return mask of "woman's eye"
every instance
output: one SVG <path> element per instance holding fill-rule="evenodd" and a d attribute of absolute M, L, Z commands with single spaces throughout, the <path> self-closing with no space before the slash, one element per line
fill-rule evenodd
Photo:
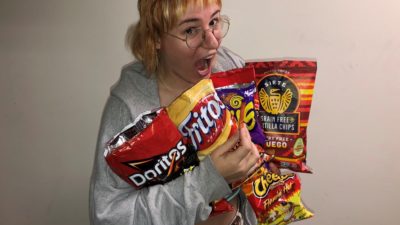
<path fill-rule="evenodd" d="M 195 31 L 192 31 L 195 29 L 192 28 L 187 29 L 185 30 L 185 34 L 191 34 Z"/>
<path fill-rule="evenodd" d="M 219 21 L 219 18 L 214 18 L 214 19 L 210 21 L 209 25 L 210 27 L 214 27 L 218 25 Z"/>
<path fill-rule="evenodd" d="M 193 27 L 186 29 L 184 33 L 186 34 L 184 35 L 190 36 L 194 36 L 198 33 L 198 29 L 197 29 Z"/>
<path fill-rule="evenodd" d="M 195 29 L 193 28 L 189 28 L 185 30 L 185 34 L 188 35 L 192 35 L 195 31 Z"/>

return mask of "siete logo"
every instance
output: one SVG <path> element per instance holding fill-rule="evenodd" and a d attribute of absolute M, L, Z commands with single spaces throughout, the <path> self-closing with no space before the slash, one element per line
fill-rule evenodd
<path fill-rule="evenodd" d="M 273 115 L 277 115 L 286 112 L 292 112 L 296 110 L 298 106 L 299 94 L 298 89 L 292 80 L 282 74 L 274 74 L 263 77 L 260 81 L 258 85 L 260 103 L 264 110 L 264 111 Z"/>
<path fill-rule="evenodd" d="M 257 87 L 260 103 L 262 108 L 259 113 L 259 117 L 263 128 L 266 132 L 272 133 L 295 134 L 299 134 L 299 112 L 296 111 L 299 105 L 300 99 L 299 90 L 295 83 L 288 77 L 283 74 L 277 73 L 273 73 L 267 75 L 261 79 L 257 85 Z"/>
<path fill-rule="evenodd" d="M 146 160 L 130 162 L 126 162 L 125 164 L 133 168 L 139 172 L 132 174 L 129 178 L 133 183 L 139 187 L 144 186 L 147 182 L 156 181 L 166 181 L 172 174 L 177 169 L 177 165 L 184 157 L 187 151 L 187 146 L 180 140 L 175 147 L 169 150 L 166 154 L 151 158 Z"/>
<path fill-rule="evenodd" d="M 201 100 L 179 125 L 178 128 L 182 135 L 189 138 L 195 150 L 205 149 L 214 142 L 214 139 L 209 141 L 211 132 L 214 136 L 210 138 L 217 138 L 224 126 L 225 120 L 225 111 L 226 107 L 218 97 L 217 92 L 212 95 L 207 96 Z"/>

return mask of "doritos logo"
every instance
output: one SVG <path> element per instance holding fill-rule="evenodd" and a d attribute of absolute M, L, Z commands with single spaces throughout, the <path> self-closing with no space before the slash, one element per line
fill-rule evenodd
<path fill-rule="evenodd" d="M 184 168 L 183 161 L 188 161 L 185 164 L 190 163 L 189 161 L 193 161 L 193 158 L 189 159 L 191 157 L 190 151 L 188 151 L 188 147 L 180 140 L 175 147 L 168 151 L 168 153 L 149 159 L 137 161 L 133 161 L 125 162 L 124 164 L 138 171 L 137 173 L 132 174 L 129 178 L 137 187 L 141 187 L 150 182 L 153 183 L 163 183 L 168 181 L 180 175 Z"/>

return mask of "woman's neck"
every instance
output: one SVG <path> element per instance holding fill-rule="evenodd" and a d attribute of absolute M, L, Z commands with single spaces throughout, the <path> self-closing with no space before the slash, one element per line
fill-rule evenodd
<path fill-rule="evenodd" d="M 167 73 L 163 71 L 158 71 L 157 74 L 157 78 L 158 92 L 160 100 L 160 105 L 163 106 L 167 106 L 181 94 L 186 90 L 192 87 L 194 84 L 172 73 Z"/>

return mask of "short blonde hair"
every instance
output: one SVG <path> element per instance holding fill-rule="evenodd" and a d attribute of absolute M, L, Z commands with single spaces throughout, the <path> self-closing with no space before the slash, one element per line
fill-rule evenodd
<path fill-rule="evenodd" d="M 159 60 L 156 45 L 163 33 L 168 31 L 173 28 L 184 14 L 189 4 L 193 4 L 203 7 L 212 4 L 222 5 L 221 0 L 139 0 L 137 5 L 140 18 L 138 22 L 130 26 L 126 35 L 126 43 L 137 60 L 141 61 L 144 65 L 148 73 L 151 74 L 157 71 Z"/>

